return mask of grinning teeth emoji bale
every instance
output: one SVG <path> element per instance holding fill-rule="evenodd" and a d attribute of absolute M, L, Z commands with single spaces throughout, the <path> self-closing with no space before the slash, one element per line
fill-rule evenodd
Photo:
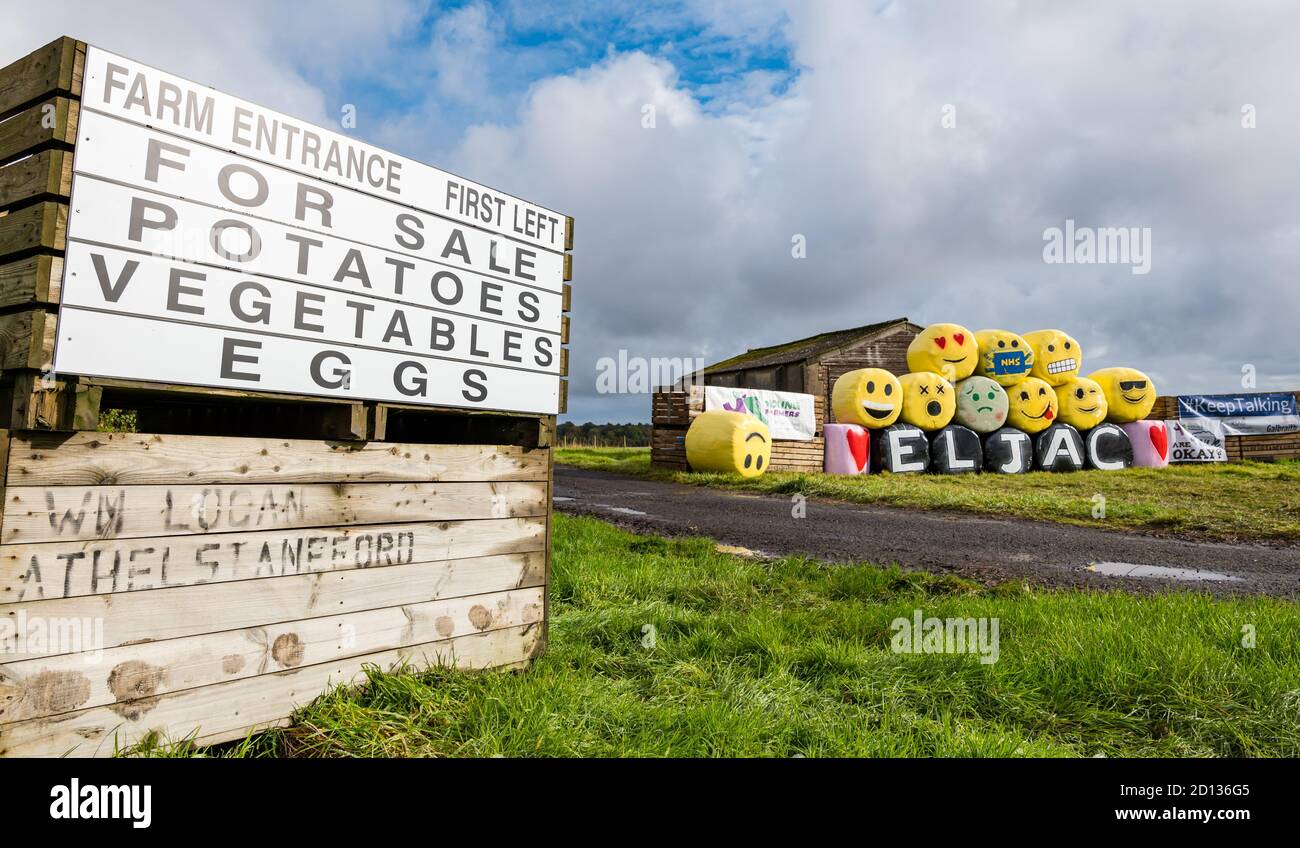
<path fill-rule="evenodd" d="M 984 440 L 983 446 L 984 468 L 990 472 L 1008 474 L 1025 473 L 1032 470 L 1034 455 L 1032 438 L 1027 434 L 1011 427 L 1004 427 L 987 436 Z"/>
<path fill-rule="evenodd" d="M 1035 377 L 1029 377 L 1008 391 L 1009 405 L 1007 420 L 1009 425 L 1032 435 L 1041 432 L 1054 423 L 1057 414 L 1058 400 L 1053 388 L 1045 382 Z"/>
<path fill-rule="evenodd" d="M 1101 423 L 1083 434 L 1086 451 L 1086 463 L 1089 468 L 1100 470 L 1120 470 L 1130 467 L 1133 462 L 1133 449 L 1129 437 L 1119 425 L 1111 423 Z"/>
<path fill-rule="evenodd" d="M 1164 468 L 1169 462 L 1168 431 L 1163 421 L 1155 420 L 1142 420 L 1123 424 L 1122 428 L 1129 437 L 1133 453 L 1133 465 L 1137 467 Z"/>
<path fill-rule="evenodd" d="M 1082 364 L 1082 351 L 1078 342 L 1061 330 L 1049 329 L 1024 334 L 1024 338 L 1034 350 L 1034 360 L 1031 375 L 1045 381 L 1052 386 L 1058 386 L 1078 375 Z"/>
<path fill-rule="evenodd" d="M 825 473 L 854 475 L 868 473 L 870 458 L 870 433 L 862 426 L 855 424 L 826 423 L 824 427 L 824 469 Z"/>
<path fill-rule="evenodd" d="M 990 329 L 975 332 L 980 356 L 975 373 L 994 380 L 1004 387 L 1010 387 L 1030 375 L 1034 360 L 1033 350 L 1026 339 L 1017 334 L 1005 330 Z"/>
<path fill-rule="evenodd" d="M 1106 397 L 1101 386 L 1091 379 L 1083 377 L 1076 377 L 1056 387 L 1055 391 L 1058 399 L 1058 420 L 1072 426 L 1081 431 L 1089 430 L 1105 420 L 1108 406 Z"/>
<path fill-rule="evenodd" d="M 901 420 L 905 423 L 930 431 L 942 429 L 952 420 L 956 407 L 956 391 L 952 383 L 935 372 L 921 371 L 902 375 L 899 379 L 903 395 Z"/>
<path fill-rule="evenodd" d="M 692 470 L 739 474 L 743 477 L 757 477 L 764 473 L 770 463 L 771 441 L 767 425 L 752 416 L 736 411 L 710 410 L 699 415 L 692 421 L 685 438 L 687 460 Z"/>
<path fill-rule="evenodd" d="M 1114 367 L 1093 372 L 1089 377 L 1100 385 L 1108 404 L 1107 420 L 1115 423 L 1124 424 L 1144 419 L 1151 413 L 1157 394 L 1153 382 L 1142 372 L 1132 368 Z"/>
<path fill-rule="evenodd" d="M 957 384 L 956 408 L 954 421 L 980 434 L 988 434 L 1005 425 L 1009 407 L 1007 392 L 1002 386 L 990 378 L 979 376 L 973 376 Z"/>
<path fill-rule="evenodd" d="M 907 351 L 908 369 L 913 372 L 930 372 L 944 376 L 953 384 L 973 374 L 979 358 L 979 351 L 975 336 L 971 331 L 959 325 L 950 323 L 932 324 L 912 339 Z"/>
<path fill-rule="evenodd" d="M 896 421 L 902 408 L 903 393 L 898 380 L 893 374 L 882 369 L 866 368 L 847 372 L 836 380 L 832 392 L 832 411 L 837 422 L 845 424 L 856 424 L 872 429 L 878 429 L 888 426 Z"/>

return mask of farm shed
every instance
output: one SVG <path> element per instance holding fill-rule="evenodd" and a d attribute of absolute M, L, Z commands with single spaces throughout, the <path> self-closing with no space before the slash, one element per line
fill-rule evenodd
<path fill-rule="evenodd" d="M 825 403 L 827 410 L 835 380 L 846 372 L 865 367 L 883 368 L 897 374 L 907 373 L 906 348 L 923 327 L 902 318 L 817 335 L 781 344 L 755 349 L 706 367 L 697 384 L 771 390 L 811 394 Z"/>

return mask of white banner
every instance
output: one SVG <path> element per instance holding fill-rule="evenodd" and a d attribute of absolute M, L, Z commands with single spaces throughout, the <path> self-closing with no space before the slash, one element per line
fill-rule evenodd
<path fill-rule="evenodd" d="M 751 389 L 705 386 L 705 410 L 722 409 L 745 412 L 763 421 L 768 426 L 772 439 L 809 441 L 815 437 L 816 431 L 815 399 L 812 395 Z"/>
<path fill-rule="evenodd" d="M 565 216 L 545 208 L 373 146 L 332 130 L 320 127 L 91 46 L 87 49 L 81 105 L 82 114 L 100 112 L 252 159 L 348 187 L 558 252 L 563 251 L 567 236 Z"/>
<path fill-rule="evenodd" d="M 1227 462 L 1225 442 L 1226 429 L 1222 421 L 1211 419 L 1185 419 L 1165 421 L 1169 437 L 1169 456 L 1171 462 Z"/>
<path fill-rule="evenodd" d="M 91 48 L 75 151 L 65 266 L 54 365 L 58 373 L 347 398 L 550 414 L 559 410 L 565 219 L 554 213 L 350 139 Z"/>

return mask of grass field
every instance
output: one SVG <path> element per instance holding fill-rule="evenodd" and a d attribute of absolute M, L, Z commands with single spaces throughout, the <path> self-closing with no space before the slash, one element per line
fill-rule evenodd
<path fill-rule="evenodd" d="M 853 477 L 817 474 L 770 473 L 748 480 L 732 475 L 677 472 L 651 467 L 648 448 L 557 449 L 556 462 L 684 483 L 756 492 L 805 495 L 853 502 L 934 509 L 953 509 L 1003 517 L 1014 516 L 1117 529 L 1131 529 L 1229 541 L 1292 541 L 1300 539 L 1300 462 L 1179 465 L 1163 469 L 1130 469 L 1119 472 L 1088 471 L 1066 474 L 974 475 L 872 474 Z M 1105 518 L 1093 518 L 1097 494 L 1104 497 Z"/>
<path fill-rule="evenodd" d="M 224 756 L 967 756 L 1300 755 L 1300 605 L 1269 599 L 1216 600 L 1195 593 L 1139 598 L 1119 593 L 1040 592 L 1009 584 L 990 590 L 955 580 L 868 566 L 828 566 L 795 558 L 766 563 L 720 554 L 707 539 L 671 540 L 632 535 L 595 520 L 556 516 L 550 650 L 524 672 L 372 674 L 367 686 L 335 691 L 300 713 L 294 725 L 207 753 Z M 890 623 L 919 609 L 927 617 L 995 617 L 1000 621 L 998 661 L 985 665 L 972 655 L 894 653 Z M 1244 626 L 1254 626 L 1255 647 L 1243 647 Z M 185 755 L 183 745 L 145 753 Z"/>

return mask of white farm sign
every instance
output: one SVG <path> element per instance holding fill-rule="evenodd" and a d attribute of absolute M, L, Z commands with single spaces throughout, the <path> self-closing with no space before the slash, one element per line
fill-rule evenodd
<path fill-rule="evenodd" d="M 56 372 L 192 385 L 548 414 L 559 410 L 562 307 L 568 220 L 564 215 L 92 47 L 87 51 L 55 361 Z"/>

